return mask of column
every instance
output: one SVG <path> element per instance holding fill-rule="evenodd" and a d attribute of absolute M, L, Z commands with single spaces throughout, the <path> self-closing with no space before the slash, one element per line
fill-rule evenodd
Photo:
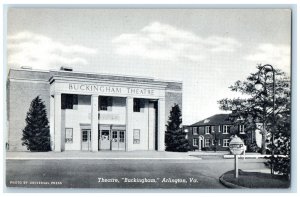
<path fill-rule="evenodd" d="M 97 152 L 98 150 L 98 95 L 92 95 L 91 98 L 91 149 L 93 152 Z"/>
<path fill-rule="evenodd" d="M 165 151 L 165 129 L 166 131 L 165 123 L 165 100 L 163 99 L 159 99 L 158 102 L 158 137 L 157 135 L 158 143 L 158 151 Z"/>
<path fill-rule="evenodd" d="M 133 98 L 131 97 L 127 97 L 126 100 L 126 137 L 125 135 L 126 140 L 125 149 L 126 151 L 130 151 L 132 150 L 133 142 Z"/>
<path fill-rule="evenodd" d="M 54 107 L 55 109 L 54 102 L 54 95 L 50 95 L 50 112 L 49 114 L 50 118 L 49 116 L 50 130 L 50 140 L 51 150 L 54 151 L 54 140 L 55 142 L 54 137 L 55 136 L 54 129 L 55 131 L 54 126 L 55 126 L 54 121 L 54 110 L 55 112 Z"/>
<path fill-rule="evenodd" d="M 55 93 L 54 98 L 54 151 L 57 152 L 61 152 L 61 93 Z"/>

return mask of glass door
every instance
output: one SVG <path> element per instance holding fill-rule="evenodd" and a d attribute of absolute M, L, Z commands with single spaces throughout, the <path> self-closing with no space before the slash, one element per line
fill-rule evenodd
<path fill-rule="evenodd" d="M 119 150 L 125 150 L 125 131 L 119 131 Z"/>
<path fill-rule="evenodd" d="M 112 130 L 112 135 L 111 146 L 111 150 L 118 150 L 118 146 L 119 140 L 118 131 L 114 130 Z"/>
<path fill-rule="evenodd" d="M 99 140 L 100 148 L 99 146 L 100 150 L 109 150 L 111 149 L 110 144 L 110 130 L 101 130 L 99 135 L 98 135 L 100 139 Z"/>
<path fill-rule="evenodd" d="M 91 130 L 87 129 L 83 129 L 82 132 L 82 137 L 81 148 L 83 151 L 87 151 L 91 150 Z"/>
<path fill-rule="evenodd" d="M 112 130 L 111 133 L 112 131 L 111 150 L 125 150 L 125 131 L 123 130 Z"/>

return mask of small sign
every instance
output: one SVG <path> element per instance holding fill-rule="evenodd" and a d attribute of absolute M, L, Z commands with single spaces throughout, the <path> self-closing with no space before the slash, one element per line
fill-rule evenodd
<path fill-rule="evenodd" d="M 229 144 L 229 148 L 232 154 L 236 155 L 240 155 L 244 150 L 244 144 L 242 140 L 238 136 L 234 136 L 230 142 Z"/>

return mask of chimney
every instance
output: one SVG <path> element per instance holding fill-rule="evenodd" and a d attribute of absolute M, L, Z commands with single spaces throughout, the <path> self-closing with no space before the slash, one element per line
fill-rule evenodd
<path fill-rule="evenodd" d="M 28 66 L 21 66 L 21 69 L 28 70 L 32 70 L 32 67 Z"/>
<path fill-rule="evenodd" d="M 62 71 L 73 71 L 73 68 L 71 67 L 61 66 L 60 69 Z"/>

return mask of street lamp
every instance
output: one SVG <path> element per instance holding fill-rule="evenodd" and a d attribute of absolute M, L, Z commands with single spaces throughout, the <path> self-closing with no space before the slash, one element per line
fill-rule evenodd
<path fill-rule="evenodd" d="M 272 159 L 274 156 L 274 142 L 275 124 L 275 71 L 272 65 L 266 64 L 259 69 L 257 81 L 256 80 L 255 87 L 256 89 L 260 89 L 264 86 L 263 85 L 261 82 L 259 77 L 262 70 L 264 69 L 266 73 L 271 72 L 272 72 L 273 80 L 272 86 L 273 94 L 273 111 L 272 116 L 273 114 L 272 127 L 271 139 L 272 145 Z M 271 174 L 273 174 L 273 162 L 271 159 Z M 263 91 L 266 91 L 266 87 L 264 85 L 265 90 Z M 265 129 L 264 127 L 263 129 Z"/>

